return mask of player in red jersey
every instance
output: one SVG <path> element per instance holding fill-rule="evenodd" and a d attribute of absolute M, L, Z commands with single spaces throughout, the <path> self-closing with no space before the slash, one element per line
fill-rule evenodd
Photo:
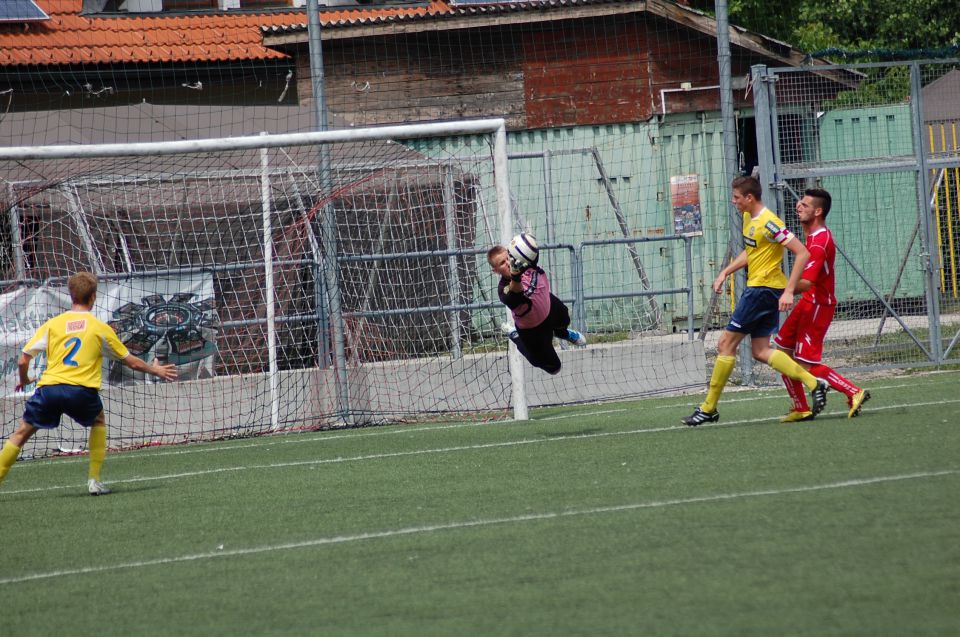
<path fill-rule="evenodd" d="M 810 256 L 796 289 L 802 296 L 774 339 L 774 343 L 789 354 L 802 366 L 815 376 L 826 380 L 832 388 L 846 394 L 849 408 L 848 417 L 853 418 L 859 414 L 862 406 L 870 397 L 869 393 L 821 362 L 824 337 L 833 319 L 836 307 L 834 267 L 836 248 L 831 232 L 824 223 L 832 204 L 831 194 L 824 189 L 812 188 L 806 190 L 795 208 L 806 238 L 805 244 Z M 781 376 L 794 404 L 791 411 L 780 419 L 785 423 L 812 419 L 814 415 L 808 406 L 804 386 L 791 378 Z"/>

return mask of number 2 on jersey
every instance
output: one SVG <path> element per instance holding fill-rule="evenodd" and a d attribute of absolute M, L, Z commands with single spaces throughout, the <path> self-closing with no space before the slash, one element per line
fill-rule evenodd
<path fill-rule="evenodd" d="M 81 341 L 79 337 L 74 337 L 67 340 L 64 345 L 69 350 L 63 360 L 64 364 L 70 366 L 78 366 L 79 364 L 74 358 L 81 346 Z"/>

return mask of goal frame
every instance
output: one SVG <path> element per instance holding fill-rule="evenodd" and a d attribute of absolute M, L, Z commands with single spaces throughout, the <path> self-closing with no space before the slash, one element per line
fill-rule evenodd
<path fill-rule="evenodd" d="M 238 137 L 156 142 L 0 147 L 0 161 L 44 160 L 176 155 L 191 153 L 209 153 L 259 149 L 261 153 L 261 169 L 265 175 L 268 170 L 266 152 L 269 148 L 316 145 L 321 150 L 326 144 L 371 141 L 385 141 L 461 135 L 490 135 L 492 140 L 493 174 L 501 243 L 509 243 L 515 223 L 511 203 L 505 121 L 501 118 L 486 119 L 333 130 L 304 133 L 266 134 Z M 335 350 L 337 415 L 342 425 L 351 425 L 347 363 L 344 351 L 344 325 L 341 307 L 332 307 L 332 331 Z M 511 377 L 511 404 L 514 420 L 525 420 L 529 418 L 522 360 L 517 348 L 510 342 L 508 358 Z M 276 384 L 278 376 L 275 327 L 268 321 L 269 386 L 272 424 L 277 429 L 280 399 Z M 261 194 L 263 206 L 263 239 L 267 256 L 265 273 L 267 290 L 273 290 L 272 259 L 268 257 L 272 248 L 271 206 L 269 189 L 265 185 Z M 325 263 L 324 268 L 327 281 L 335 284 L 337 263 Z M 275 311 L 273 295 L 268 293 L 268 318 Z"/>

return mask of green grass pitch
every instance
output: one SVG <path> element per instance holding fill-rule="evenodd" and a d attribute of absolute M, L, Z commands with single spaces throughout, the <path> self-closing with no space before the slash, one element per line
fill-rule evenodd
<path fill-rule="evenodd" d="M 784 389 L 728 391 L 720 403 L 721 422 L 694 429 L 678 424 L 700 399 L 699 395 L 533 411 L 531 422 L 420 424 L 279 436 L 109 454 L 102 475 L 115 493 L 96 499 L 85 494 L 86 457 L 17 462 L 0 491 L 0 526 L 5 547 L 0 565 L 0 633 L 9 637 L 63 635 L 411 635 L 960 635 L 960 394 L 960 373 L 951 371 L 874 379 L 864 384 L 874 394 L 860 418 L 847 419 L 843 396 L 831 391 L 826 412 L 812 422 L 780 424 L 788 405 Z"/>

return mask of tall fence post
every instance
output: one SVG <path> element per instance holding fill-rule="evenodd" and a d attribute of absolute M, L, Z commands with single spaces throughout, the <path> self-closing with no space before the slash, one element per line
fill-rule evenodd
<path fill-rule="evenodd" d="M 912 62 L 910 66 L 910 77 L 911 95 L 910 104 L 913 133 L 913 149 L 917 159 L 917 192 L 923 237 L 921 253 L 921 266 L 924 272 L 929 334 L 930 353 L 936 363 L 940 363 L 943 358 L 943 353 L 940 324 L 939 297 L 939 286 L 940 256 L 934 231 L 931 225 L 933 211 L 930 198 L 930 173 L 923 141 L 924 124 L 923 119 L 922 77 L 919 62 Z"/>
<path fill-rule="evenodd" d="M 721 115 L 723 123 L 724 188 L 727 193 L 732 181 L 739 171 L 737 155 L 736 122 L 732 88 L 732 70 L 729 33 L 728 4 L 726 0 L 716 0 L 715 5 L 717 24 L 718 69 L 720 92 Z M 729 243 L 726 262 L 729 263 L 742 250 L 742 217 L 733 206 L 729 204 L 730 216 Z M 744 382 L 752 380 L 753 362 L 748 343 L 744 339 L 739 348 L 739 359 L 741 372 Z M 742 294 L 746 284 L 745 272 L 741 270 L 734 274 L 734 296 Z"/>
<path fill-rule="evenodd" d="M 443 206 L 446 231 L 447 250 L 452 252 L 447 258 L 449 299 L 451 307 L 460 304 L 462 300 L 458 267 L 458 256 L 453 252 L 459 248 L 458 240 L 454 178 L 452 170 L 448 167 L 442 167 L 441 171 Z M 450 311 L 448 316 L 451 356 L 456 359 L 460 358 L 462 354 L 460 311 Z"/>
<path fill-rule="evenodd" d="M 346 341 L 339 283 L 339 272 L 337 260 L 336 212 L 331 197 L 331 162 L 329 148 L 321 144 L 318 157 L 320 188 L 320 196 L 326 199 L 322 208 L 322 238 L 325 255 L 324 263 L 325 285 L 330 316 L 329 325 L 332 338 L 338 414 L 344 424 L 350 424 L 349 389 L 346 366 Z M 318 0 L 307 0 L 308 38 L 312 94 L 316 129 L 323 132 L 328 129 L 328 116 L 325 95 L 325 76 L 322 51 L 322 40 Z M 321 339 L 325 339 L 328 335 L 321 333 Z"/>
<path fill-rule="evenodd" d="M 546 242 L 551 244 L 556 242 L 553 196 L 552 175 L 552 153 L 549 149 L 545 149 L 542 154 L 542 163 L 544 186 L 545 219 L 546 221 Z"/>
<path fill-rule="evenodd" d="M 571 251 L 571 273 L 574 302 L 574 312 L 576 328 L 586 333 L 587 327 L 586 311 L 584 297 L 584 272 L 582 258 L 583 245 L 582 242 Z"/>
<path fill-rule="evenodd" d="M 694 286 L 693 267 L 692 244 L 692 238 L 688 236 L 684 236 L 684 254 L 687 294 L 686 293 L 688 307 L 687 316 L 687 322 L 688 340 L 692 343 L 695 339 L 694 314 Z"/>

